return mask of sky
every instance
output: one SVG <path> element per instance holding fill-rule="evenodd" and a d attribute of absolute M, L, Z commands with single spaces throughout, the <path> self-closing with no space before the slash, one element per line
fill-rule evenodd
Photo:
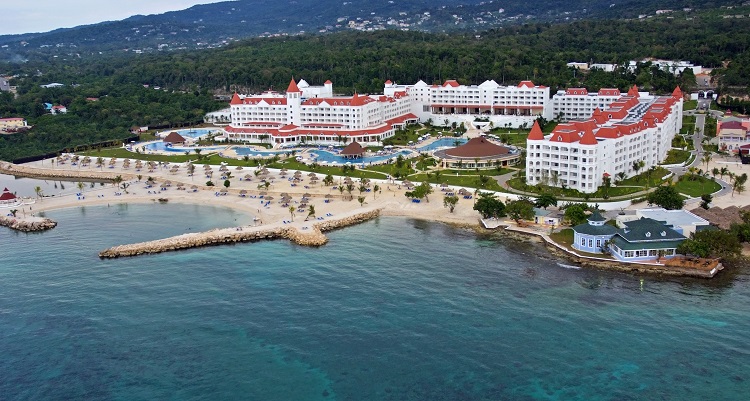
<path fill-rule="evenodd" d="M 214 3 L 228 0 L 34 0 L 3 0 L 1 9 L 3 17 L 0 26 L 0 35 L 51 31 L 58 28 L 67 28 L 106 21 L 120 20 L 134 15 L 141 14 L 145 15 L 185 9 L 197 4 L 203 4 Z"/>

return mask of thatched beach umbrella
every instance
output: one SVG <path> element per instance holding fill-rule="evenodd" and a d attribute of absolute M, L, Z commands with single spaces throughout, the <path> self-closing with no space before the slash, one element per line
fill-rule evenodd
<path fill-rule="evenodd" d="M 198 188 L 196 185 L 192 185 L 191 188 L 191 189 L 193 192 L 197 192 Z"/>
<path fill-rule="evenodd" d="M 245 196 L 247 194 L 247 190 L 243 190 L 245 189 L 241 190 L 240 189 L 239 195 L 241 196 Z"/>
<path fill-rule="evenodd" d="M 169 180 L 166 180 L 164 183 L 165 186 L 171 186 L 172 184 L 173 183 Z"/>
<path fill-rule="evenodd" d="M 238 166 L 234 169 L 238 171 L 244 170 L 243 169 L 243 167 L 242 166 Z"/>
<path fill-rule="evenodd" d="M 311 194 L 310 193 L 307 193 L 303 194 L 302 198 L 304 199 L 312 197 L 311 196 Z"/>
<path fill-rule="evenodd" d="M 243 177 L 245 178 L 243 179 L 248 181 L 252 180 L 252 176 L 249 174 L 247 174 Z"/>
<path fill-rule="evenodd" d="M 263 196 L 267 195 L 267 192 L 266 191 L 262 191 L 258 193 L 260 194 L 259 195 Z"/>
<path fill-rule="evenodd" d="M 264 198 L 268 201 L 270 201 L 274 200 L 274 197 L 272 196 L 268 196 Z"/>
<path fill-rule="evenodd" d="M 279 176 L 284 177 L 288 174 L 285 171 L 281 171 L 279 174 Z"/>
<path fill-rule="evenodd" d="M 444 184 L 443 182 L 440 186 L 443 188 L 447 188 L 448 186 L 448 184 L 444 182 Z"/>

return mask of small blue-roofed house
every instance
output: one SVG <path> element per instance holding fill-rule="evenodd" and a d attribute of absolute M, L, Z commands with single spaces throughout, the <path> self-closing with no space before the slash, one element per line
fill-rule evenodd
<path fill-rule="evenodd" d="M 606 243 L 619 231 L 616 227 L 605 224 L 606 220 L 596 209 L 588 218 L 587 222 L 573 227 L 574 237 L 573 248 L 584 252 L 593 253 L 601 253 Z"/>
<path fill-rule="evenodd" d="M 653 219 L 644 217 L 640 219 L 623 223 L 626 227 L 618 230 L 609 245 L 610 253 L 616 258 L 623 261 L 633 261 L 656 260 L 664 258 L 668 259 L 675 256 L 677 247 L 687 238 L 669 226 Z"/>

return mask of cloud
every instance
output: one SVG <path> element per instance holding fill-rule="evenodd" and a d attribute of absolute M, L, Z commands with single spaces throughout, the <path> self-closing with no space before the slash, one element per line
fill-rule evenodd
<path fill-rule="evenodd" d="M 13 1 L 3 5 L 3 24 L 0 24 L 0 35 L 36 32 L 44 32 L 60 28 L 66 28 L 106 21 L 119 20 L 138 14 L 149 15 L 185 9 L 197 4 L 203 4 L 214 3 L 227 0 L 127 0 L 123 1 L 105 0 L 39 0 L 35 1 Z"/>

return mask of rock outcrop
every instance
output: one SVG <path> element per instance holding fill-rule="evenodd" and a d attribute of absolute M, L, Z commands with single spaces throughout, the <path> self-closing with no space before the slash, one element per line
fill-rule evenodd
<path fill-rule="evenodd" d="M 0 226 L 5 226 L 15 230 L 26 232 L 32 232 L 45 231 L 54 228 L 58 224 L 54 221 L 49 219 L 37 219 L 31 220 L 19 219 L 12 217 L 0 216 Z"/>

